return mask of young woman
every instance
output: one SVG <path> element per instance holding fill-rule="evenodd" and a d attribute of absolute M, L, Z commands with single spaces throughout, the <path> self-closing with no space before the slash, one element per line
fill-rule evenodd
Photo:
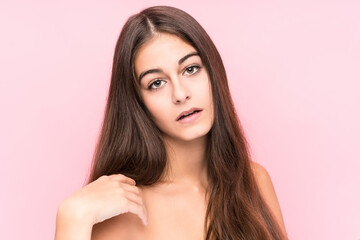
<path fill-rule="evenodd" d="M 115 49 L 111 82 L 104 121 L 93 164 L 89 184 L 63 201 L 59 206 L 57 218 L 56 240 L 90 240 L 185 239 L 190 240 L 209 239 L 286 239 L 286 233 L 279 205 L 269 176 L 264 168 L 250 160 L 246 142 L 231 99 L 224 67 L 219 53 L 208 35 L 195 19 L 181 10 L 171 7 L 160 6 L 148 8 L 129 18 L 122 30 Z"/>

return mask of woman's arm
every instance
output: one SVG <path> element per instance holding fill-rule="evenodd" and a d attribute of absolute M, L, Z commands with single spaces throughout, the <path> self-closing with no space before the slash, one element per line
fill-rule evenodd
<path fill-rule="evenodd" d="M 90 240 L 93 226 L 91 222 L 87 221 L 87 219 L 81 216 L 77 215 L 73 208 L 73 210 L 63 202 L 59 206 L 56 219 L 56 223 L 55 240 Z"/>
<path fill-rule="evenodd" d="M 251 166 L 254 173 L 255 177 L 257 183 L 261 194 L 263 198 L 269 207 L 282 230 L 285 236 L 287 236 L 284 222 L 280 207 L 275 191 L 274 187 L 271 180 L 270 176 L 265 168 L 259 164 L 254 162 L 251 162 Z"/>
<path fill-rule="evenodd" d="M 67 198 L 59 205 L 56 222 L 55 240 L 90 240 L 93 226 L 95 224 L 124 213 L 130 212 L 139 216 L 145 225 L 147 224 L 147 214 L 141 193 L 134 180 L 121 174 L 115 174 L 108 176 L 103 176 L 82 188 Z"/>

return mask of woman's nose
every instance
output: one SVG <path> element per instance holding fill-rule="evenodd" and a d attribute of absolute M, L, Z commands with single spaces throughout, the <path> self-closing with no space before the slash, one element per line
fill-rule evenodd
<path fill-rule="evenodd" d="M 176 80 L 178 81 L 173 81 L 173 102 L 176 104 L 182 103 L 191 98 L 191 94 L 189 89 L 181 82 L 181 79 Z"/>

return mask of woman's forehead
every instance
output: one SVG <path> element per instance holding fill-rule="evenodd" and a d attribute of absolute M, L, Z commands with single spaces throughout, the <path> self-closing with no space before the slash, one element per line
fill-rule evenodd
<path fill-rule="evenodd" d="M 188 54 L 192 52 L 196 52 L 195 48 L 177 36 L 172 34 L 165 33 L 161 33 L 155 35 L 143 44 L 137 52 L 134 61 L 135 65 L 135 69 L 141 71 L 141 69 L 146 68 L 161 67 L 158 65 L 166 65 L 171 63 L 175 63 L 183 57 Z"/>

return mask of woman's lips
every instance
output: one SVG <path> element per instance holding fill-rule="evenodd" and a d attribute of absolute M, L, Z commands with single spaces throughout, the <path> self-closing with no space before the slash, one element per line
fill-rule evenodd
<path fill-rule="evenodd" d="M 187 116 L 183 117 L 178 120 L 178 122 L 183 123 L 190 123 L 196 120 L 201 115 L 202 111 L 200 110 L 195 110 L 195 112 Z"/>
<path fill-rule="evenodd" d="M 195 111 L 202 111 L 202 109 L 196 108 L 192 108 L 186 111 L 183 111 L 183 112 L 179 114 L 176 120 L 177 121 L 181 119 L 183 117 L 189 114 L 190 113 L 194 112 Z"/>

